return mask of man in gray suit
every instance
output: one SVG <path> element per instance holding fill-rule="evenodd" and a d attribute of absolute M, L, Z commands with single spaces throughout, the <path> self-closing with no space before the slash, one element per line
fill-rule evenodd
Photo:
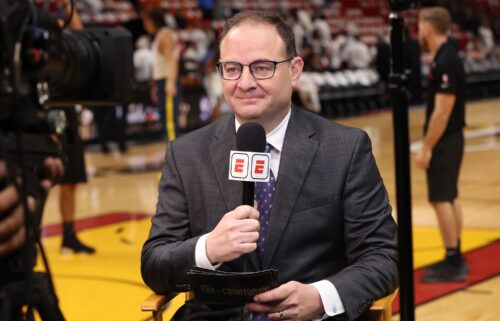
<path fill-rule="evenodd" d="M 362 319 L 373 300 L 388 294 L 397 287 L 397 264 L 396 231 L 386 191 L 372 155 L 370 139 L 363 131 L 338 125 L 292 106 L 291 102 L 292 88 L 297 85 L 304 63 L 296 54 L 292 29 L 275 13 L 257 11 L 240 13 L 227 22 L 221 34 L 219 69 L 226 99 L 235 114 L 178 139 L 168 145 L 165 165 L 159 188 L 159 198 L 149 237 L 142 250 L 142 274 L 146 284 L 159 293 L 175 292 L 177 285 L 186 283 L 186 271 L 195 266 L 232 271 L 257 270 L 272 268 L 279 270 L 279 287 L 256 296 L 254 303 L 245 305 L 247 309 L 254 312 L 253 320 L 270 320 Z M 242 198 L 242 183 L 228 180 L 230 150 L 236 150 L 236 130 L 241 124 L 252 121 L 263 125 L 271 157 L 271 170 L 274 181 L 268 196 L 258 207 L 240 206 Z M 260 188 L 256 185 L 256 198 Z"/>

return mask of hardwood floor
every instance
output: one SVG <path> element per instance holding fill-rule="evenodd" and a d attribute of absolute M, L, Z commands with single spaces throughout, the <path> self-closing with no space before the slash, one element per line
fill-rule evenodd
<path fill-rule="evenodd" d="M 147 317 L 138 311 L 141 301 L 149 291 L 142 283 L 139 271 L 140 250 L 149 230 L 149 219 L 123 222 L 85 230 L 79 234 L 87 242 L 97 247 L 97 255 L 88 257 L 66 257 L 59 254 L 60 237 L 55 236 L 45 239 L 49 257 L 53 263 L 56 283 L 64 309 L 72 321 L 85 320 L 141 320 Z M 464 156 L 459 186 L 464 213 L 464 248 L 468 250 L 480 247 L 500 237 L 500 99 L 468 103 L 467 111 L 466 152 Z M 103 218 L 106 213 L 138 213 L 153 214 L 155 210 L 160 169 L 164 158 L 165 145 L 161 143 L 132 146 L 127 154 L 122 155 L 116 152 L 106 155 L 94 152 L 86 153 L 86 162 L 89 179 L 88 183 L 79 185 L 76 196 L 77 219 Z M 498 320 L 500 313 L 500 277 L 497 277 L 420 306 L 416 310 L 417 320 L 489 321 Z M 411 167 L 413 215 L 415 242 L 415 262 L 416 268 L 434 261 L 442 257 L 442 249 L 434 213 L 427 201 L 425 173 L 415 168 L 413 153 Z M 369 135 L 373 144 L 373 151 L 394 208 L 395 197 L 393 140 L 391 112 L 385 112 L 346 119 L 338 119 L 339 123 L 364 129 Z M 58 195 L 59 191 L 57 186 L 50 193 L 43 221 L 45 226 L 59 224 Z M 410 136 L 413 144 L 421 140 L 424 111 L 421 107 L 410 110 Z M 122 293 L 128 293 L 124 302 Z"/>

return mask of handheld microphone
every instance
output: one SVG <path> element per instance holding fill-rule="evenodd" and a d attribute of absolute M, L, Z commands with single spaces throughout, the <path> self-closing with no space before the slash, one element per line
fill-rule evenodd
<path fill-rule="evenodd" d="M 265 151 L 266 141 L 266 136 L 264 128 L 260 124 L 249 122 L 241 125 L 238 130 L 236 135 L 236 139 L 237 147 L 238 151 L 247 152 L 251 152 L 262 153 Z M 255 182 L 251 181 L 243 181 L 243 190 L 242 205 L 254 206 L 254 200 Z"/>

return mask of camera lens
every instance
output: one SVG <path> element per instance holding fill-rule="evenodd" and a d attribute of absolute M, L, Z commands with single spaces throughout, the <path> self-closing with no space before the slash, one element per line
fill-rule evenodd
<path fill-rule="evenodd" d="M 47 67 L 51 69 L 51 73 L 47 71 L 47 79 L 51 93 L 51 99 L 56 100 L 63 97 L 66 99 L 84 99 L 93 88 L 95 86 L 100 68 L 100 53 L 99 46 L 93 40 L 90 34 L 83 31 L 76 31 L 64 30 L 62 34 L 62 45 L 59 47 L 61 52 L 57 53 L 57 57 L 52 64 Z"/>
<path fill-rule="evenodd" d="M 94 106 L 115 105 L 130 101 L 132 89 L 132 39 L 129 32 L 122 28 L 109 29 L 105 28 L 90 28 L 82 30 L 63 30 L 59 32 L 53 32 L 39 43 L 34 42 L 33 48 L 41 48 L 45 58 L 39 63 L 40 67 L 34 66 L 30 74 L 32 81 L 36 84 L 44 83 L 48 89 L 47 99 L 40 103 L 50 107 L 62 107 L 80 104 L 87 106 Z M 31 48 L 28 41 L 26 48 Z"/>

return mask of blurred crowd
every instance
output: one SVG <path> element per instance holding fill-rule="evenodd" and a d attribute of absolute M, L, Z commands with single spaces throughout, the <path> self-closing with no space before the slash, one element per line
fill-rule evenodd
<path fill-rule="evenodd" d="M 324 88 L 323 83 L 333 88 L 339 83 L 345 88 L 346 83 L 366 84 L 380 88 L 381 92 L 386 92 L 390 66 L 390 57 L 388 9 L 388 1 L 334 1 L 318 0 L 306 2 L 292 0 L 278 1 L 242 0 L 238 1 L 212 0 L 187 1 L 167 0 L 77 0 L 76 4 L 85 26 L 123 26 L 132 32 L 135 45 L 134 61 L 136 84 L 135 102 L 126 110 L 129 123 L 161 118 L 154 106 L 156 102 L 152 68 L 154 59 L 153 45 L 154 37 L 146 32 L 143 25 L 143 16 L 149 10 L 156 8 L 162 10 L 167 28 L 176 36 L 179 55 L 178 77 L 180 88 L 179 125 L 184 132 L 194 129 L 214 120 L 230 110 L 224 101 L 215 63 L 218 59 L 217 37 L 226 18 L 241 10 L 256 8 L 265 8 L 282 11 L 293 27 L 298 54 L 305 59 L 305 73 L 296 89 L 295 102 L 314 112 L 322 112 L 320 93 Z M 469 70 L 476 70 L 477 65 L 500 62 L 500 50 L 498 44 L 500 33 L 498 23 L 485 12 L 462 5 L 470 1 L 434 1 L 435 4 L 447 6 L 456 20 L 452 33 Z M 421 102 L 422 82 L 432 60 L 429 55 L 420 51 L 417 35 L 416 10 L 405 12 L 407 42 L 405 50 L 407 70 L 410 74 L 410 91 L 414 102 Z M 375 73 L 376 77 L 369 73 L 350 73 L 356 70 L 368 70 Z M 352 76 L 364 78 L 351 81 Z"/>

